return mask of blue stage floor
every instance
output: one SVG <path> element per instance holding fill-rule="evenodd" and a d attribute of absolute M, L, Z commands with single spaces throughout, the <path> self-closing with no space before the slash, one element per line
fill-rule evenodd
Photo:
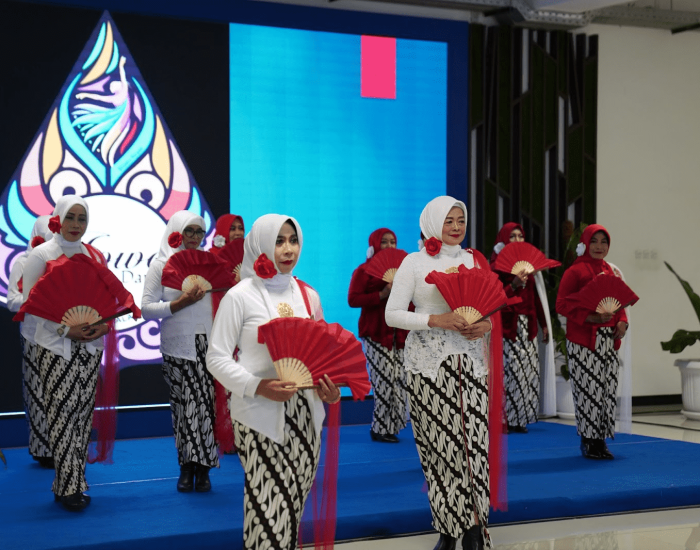
<path fill-rule="evenodd" d="M 32 462 L 25 448 L 6 449 L 7 469 L 0 468 L 0 546 L 3 550 L 77 548 L 169 550 L 199 548 L 236 550 L 242 547 L 242 470 L 236 456 L 223 456 L 221 469 L 212 472 L 213 492 L 206 494 L 179 494 L 175 489 L 178 470 L 172 437 L 117 441 L 113 466 L 88 465 L 88 480 L 93 504 L 83 513 L 68 513 L 54 502 L 50 488 L 53 474 Z M 492 513 L 491 524 L 604 514 L 630 511 L 700 505 L 700 445 L 638 436 L 620 435 L 609 447 L 616 456 L 614 461 L 588 461 L 580 456 L 574 427 L 542 422 L 531 427 L 528 435 L 509 435 L 509 511 Z M 386 536 L 431 530 L 431 520 L 423 478 L 410 428 L 403 431 L 400 444 L 371 443 L 366 425 L 341 427 L 337 540 Z"/>

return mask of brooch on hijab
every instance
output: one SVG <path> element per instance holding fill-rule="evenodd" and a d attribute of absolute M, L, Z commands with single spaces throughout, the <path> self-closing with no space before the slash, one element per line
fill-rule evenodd
<path fill-rule="evenodd" d="M 493 249 L 496 254 L 500 254 L 500 253 L 506 245 L 502 242 L 500 242 L 496 244 Z"/>
<path fill-rule="evenodd" d="M 579 242 L 576 248 L 576 252 L 577 256 L 582 256 L 584 253 L 586 249 L 586 245 L 582 242 Z"/>
<path fill-rule="evenodd" d="M 54 233 L 59 233 L 61 228 L 60 216 L 57 215 L 50 218 L 48 226 L 50 230 Z"/>
<path fill-rule="evenodd" d="M 268 279 L 273 277 L 277 274 L 277 270 L 275 266 L 271 260 L 266 256 L 263 252 L 256 260 L 253 267 L 255 272 L 260 278 L 264 279 Z"/>
<path fill-rule="evenodd" d="M 442 242 L 434 237 L 430 237 L 425 243 L 425 248 L 428 255 L 433 256 L 437 255 L 441 251 Z"/>
<path fill-rule="evenodd" d="M 218 235 L 214 238 L 213 243 L 215 247 L 219 248 L 223 247 L 226 243 L 226 241 L 225 237 L 221 235 Z"/>
<path fill-rule="evenodd" d="M 287 303 L 282 302 L 277 305 L 277 311 L 279 316 L 283 318 L 292 317 L 294 316 L 294 312 L 292 306 Z"/>
<path fill-rule="evenodd" d="M 169 235 L 168 239 L 168 243 L 171 248 L 179 248 L 181 245 L 183 241 L 183 237 L 181 233 L 177 232 L 173 232 Z"/>

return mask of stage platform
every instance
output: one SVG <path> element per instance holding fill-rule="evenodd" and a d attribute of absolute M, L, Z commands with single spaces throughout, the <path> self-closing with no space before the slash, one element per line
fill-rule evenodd
<path fill-rule="evenodd" d="M 221 469 L 212 471 L 213 492 L 206 494 L 180 494 L 174 489 L 178 473 L 173 437 L 116 441 L 113 466 L 89 465 L 87 474 L 93 504 L 82 513 L 69 513 L 54 503 L 50 487 L 54 472 L 42 469 L 30 459 L 25 448 L 4 449 L 9 464 L 5 470 L 0 463 L 0 546 L 3 550 L 78 549 L 172 550 L 198 548 L 235 550 L 242 548 L 242 470 L 236 456 L 223 456 Z M 700 444 L 621 434 L 609 447 L 616 456 L 615 461 L 592 461 L 581 458 L 574 427 L 544 422 L 530 427 L 530 433 L 509 435 L 509 511 L 492 513 L 491 524 L 496 524 L 700 505 Z M 337 540 L 398 535 L 431 530 L 431 518 L 420 467 L 410 428 L 402 431 L 400 444 L 371 443 L 367 425 L 342 426 L 338 494 Z"/>

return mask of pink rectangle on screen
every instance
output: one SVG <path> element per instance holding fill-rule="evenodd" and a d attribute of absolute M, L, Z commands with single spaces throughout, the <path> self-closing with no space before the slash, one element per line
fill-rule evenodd
<path fill-rule="evenodd" d="M 361 96 L 369 98 L 396 99 L 396 38 L 370 36 L 362 35 L 361 40 Z"/>

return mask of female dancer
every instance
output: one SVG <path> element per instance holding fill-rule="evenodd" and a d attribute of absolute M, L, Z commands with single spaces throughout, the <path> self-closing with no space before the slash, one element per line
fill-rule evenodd
<path fill-rule="evenodd" d="M 614 455 L 607 448 L 605 438 L 614 438 L 617 387 L 619 372 L 619 360 L 616 352 L 627 329 L 627 318 L 623 309 L 615 314 L 595 313 L 572 306 L 568 297 L 580 290 L 597 275 L 603 273 L 616 274 L 604 259 L 609 251 L 610 235 L 602 225 L 592 224 L 584 230 L 577 248 L 578 257 L 562 277 L 556 303 L 556 311 L 567 319 L 566 331 L 568 360 L 575 406 L 577 429 L 581 439 L 581 450 L 584 457 L 592 459 L 613 459 Z"/>
<path fill-rule="evenodd" d="M 20 342 L 23 350 L 22 369 L 22 380 L 23 398 L 29 431 L 29 441 L 28 450 L 33 459 L 46 468 L 54 468 L 54 461 L 51 452 L 48 438 L 46 420 L 46 412 L 44 402 L 44 391 L 38 366 L 36 362 L 37 343 L 33 341 L 34 327 L 26 325 L 30 318 L 25 318 L 24 322 L 20 324 Z M 26 252 L 20 255 L 15 261 L 11 270 L 8 283 L 7 308 L 13 312 L 18 312 L 23 302 L 22 281 L 24 267 L 29 253 L 37 246 L 52 238 L 53 234 L 48 228 L 50 216 L 46 215 L 38 217 L 34 224 Z M 29 338 L 25 337 L 24 333 L 28 334 Z"/>
<path fill-rule="evenodd" d="M 163 356 L 163 372 L 170 389 L 170 401 L 180 473 L 176 489 L 181 492 L 208 492 L 211 488 L 209 473 L 210 468 L 220 466 L 214 433 L 214 388 L 213 379 L 206 368 L 205 357 L 212 324 L 212 305 L 211 294 L 196 286 L 186 293 L 165 287 L 161 283 L 163 268 L 170 257 L 176 252 L 186 249 L 198 249 L 205 235 L 205 223 L 203 218 L 188 211 L 179 211 L 170 218 L 161 242 L 159 253 L 150 266 L 146 277 L 142 302 L 142 314 L 144 319 L 162 319 L 160 350 Z"/>
<path fill-rule="evenodd" d="M 210 252 L 218 254 L 223 247 L 235 239 L 244 238 L 245 232 L 243 219 L 240 215 L 226 214 L 218 218 L 215 228 L 215 233 L 212 246 Z"/>
<path fill-rule="evenodd" d="M 465 203 L 444 195 L 429 202 L 420 216 L 421 231 L 427 238 L 424 249 L 407 257 L 397 272 L 386 309 L 387 325 L 409 330 L 404 354 L 413 429 L 428 489 L 434 527 L 441 534 L 435 550 L 453 550 L 459 538 L 463 537 L 462 549 L 480 549 L 492 546 L 487 527 L 490 493 L 494 501 L 499 492 L 494 483 L 500 479 L 497 469 L 489 468 L 489 426 L 501 435 L 503 407 L 489 404 L 489 384 L 493 396 L 501 394 L 501 386 L 496 380 L 502 355 L 500 320 L 494 315 L 490 358 L 495 365 L 488 365 L 485 335 L 492 330 L 492 323 L 488 320 L 468 325 L 462 317 L 452 312 L 436 287 L 425 282 L 426 276 L 433 270 L 445 272 L 462 264 L 471 269 L 489 269 L 485 257 L 473 249 L 462 250 L 460 244 L 465 237 L 467 214 Z M 500 457 L 499 438 L 491 438 L 491 454 Z M 415 306 L 415 312 L 408 311 L 411 301 Z M 492 475 L 490 492 L 489 470 Z"/>
<path fill-rule="evenodd" d="M 23 328 L 24 338 L 36 342 L 36 360 L 44 390 L 49 447 L 54 458 L 56 473 L 52 488 L 56 499 L 69 511 L 80 511 L 89 505 L 90 497 L 82 493 L 88 489 L 85 472 L 98 377 L 103 347 L 102 337 L 110 330 L 105 323 L 87 329 L 86 324 L 69 327 L 26 313 Z M 22 277 L 24 302 L 28 298 L 31 290 L 46 270 L 46 262 L 57 259 L 63 255 L 70 257 L 76 254 L 85 254 L 97 261 L 104 260 L 97 250 L 81 241 L 89 221 L 88 207 L 83 199 L 73 194 L 58 199 L 49 227 L 57 234 L 50 240 L 34 248 L 27 258 Z"/>
<path fill-rule="evenodd" d="M 374 393 L 374 410 L 370 433 L 372 440 L 382 442 L 398 442 L 397 434 L 406 426 L 408 415 L 408 407 L 406 391 L 406 377 L 403 365 L 403 350 L 407 331 L 394 329 L 386 324 L 385 317 L 386 302 L 391 291 L 392 285 L 367 274 L 364 268 L 367 264 L 362 264 L 353 273 L 348 294 L 348 302 L 350 307 L 362 307 L 359 323 L 359 336 L 363 339 Z M 369 238 L 368 261 L 376 253 L 385 248 L 395 248 L 397 242 L 395 234 L 390 229 L 380 228 L 371 233 Z"/>
<path fill-rule="evenodd" d="M 513 275 L 498 273 L 508 297 L 516 296 L 522 299 L 520 303 L 505 309 L 501 312 L 503 332 L 505 407 L 509 433 L 528 433 L 527 424 L 537 422 L 540 405 L 539 401 L 540 383 L 540 368 L 537 345 L 538 320 L 543 332 L 543 340 L 546 344 L 549 339 L 549 331 L 542 300 L 546 303 L 546 294 L 539 296 L 536 291 L 534 277 L 530 280 L 525 272 Z M 504 225 L 499 232 L 490 261 L 493 265 L 503 247 L 510 242 L 524 242 L 524 231 L 519 224 L 511 222 Z"/>
<path fill-rule="evenodd" d="M 258 327 L 271 319 L 289 315 L 320 320 L 323 316 L 319 296 L 313 289 L 292 277 L 292 271 L 297 263 L 303 244 L 301 229 L 297 221 L 289 216 L 269 214 L 257 219 L 246 239 L 241 282 L 228 292 L 221 302 L 214 324 L 207 360 L 207 366 L 221 384 L 232 392 L 230 407 L 240 459 L 246 475 L 244 494 L 244 548 L 290 550 L 297 548 L 297 534 L 305 502 L 314 480 L 320 457 L 320 434 L 325 415 L 323 402 L 334 403 L 340 399 L 340 392 L 327 376 L 319 381 L 320 389 L 299 391 L 278 379 L 266 346 L 258 343 Z"/>

